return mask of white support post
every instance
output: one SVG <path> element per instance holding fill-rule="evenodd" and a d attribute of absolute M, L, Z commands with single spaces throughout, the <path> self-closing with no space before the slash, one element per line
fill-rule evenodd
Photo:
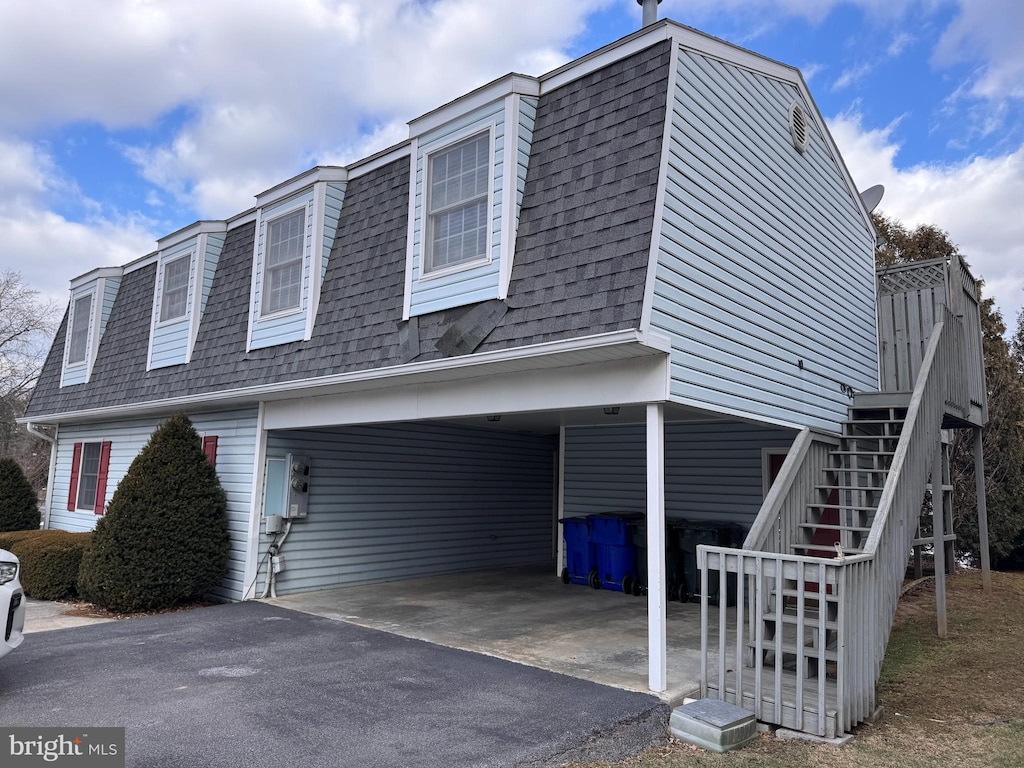
<path fill-rule="evenodd" d="M 557 462 L 557 490 L 556 519 L 554 525 L 557 545 L 556 558 L 556 576 L 560 576 L 562 569 L 565 565 L 565 545 L 564 536 L 559 522 L 564 516 L 564 477 L 565 455 L 565 425 L 561 424 L 559 430 L 559 440 Z"/>
<path fill-rule="evenodd" d="M 976 481 L 977 512 L 979 531 L 979 544 L 984 592 L 988 594 L 992 593 L 992 583 L 990 563 L 989 536 L 987 516 L 986 485 L 984 471 L 984 462 L 982 432 L 982 428 L 974 428 L 974 465 Z"/>
<path fill-rule="evenodd" d="M 946 594 L 944 509 L 942 503 L 943 487 L 943 448 L 940 434 L 936 444 L 932 468 L 931 485 L 932 495 L 933 547 L 937 617 L 937 634 L 941 639 L 947 636 Z"/>
<path fill-rule="evenodd" d="M 667 595 L 665 565 L 666 535 L 664 491 L 664 405 L 659 403 L 647 404 L 646 416 L 647 516 L 647 553 L 648 565 L 647 582 L 649 650 L 649 688 L 656 693 L 667 690 L 667 640 L 666 611 Z"/>

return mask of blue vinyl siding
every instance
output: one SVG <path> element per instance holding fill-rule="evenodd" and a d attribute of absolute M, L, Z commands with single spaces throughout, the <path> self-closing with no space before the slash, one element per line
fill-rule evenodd
<path fill-rule="evenodd" d="M 326 274 L 330 252 L 336 235 L 344 200 L 346 184 L 342 182 L 332 182 L 326 184 L 325 198 L 324 227 L 322 240 L 321 282 Z"/>
<path fill-rule="evenodd" d="M 226 238 L 226 234 L 217 233 L 207 235 L 202 278 L 200 304 L 199 311 L 201 320 L 202 314 L 205 310 L 207 300 L 209 296 L 217 266 Z"/>
<path fill-rule="evenodd" d="M 875 339 L 873 237 L 861 218 L 836 159 L 830 155 L 816 123 L 810 120 L 811 143 L 803 155 L 792 147 L 788 125 L 789 104 L 802 99 L 797 87 L 687 51 L 680 51 L 672 113 L 672 127 L 651 324 L 672 340 L 672 399 L 701 408 L 776 422 L 837 429 L 849 403 L 837 381 L 863 391 L 877 388 L 877 352 Z"/>
<path fill-rule="evenodd" d="M 153 319 L 149 368 L 153 369 L 186 363 L 188 354 L 194 295 L 196 288 L 196 257 L 193 253 L 197 246 L 198 237 L 194 237 L 161 253 L 158 264 L 154 297 Z M 163 271 L 165 263 L 190 255 L 190 266 L 185 315 L 172 321 L 159 322 L 159 314 L 163 299 Z"/>
<path fill-rule="evenodd" d="M 517 177 L 515 215 L 515 229 L 518 230 L 519 219 L 525 187 L 527 171 L 531 150 L 537 110 L 538 99 L 530 97 L 520 97 L 517 155 Z"/>
<path fill-rule="evenodd" d="M 268 436 L 267 459 L 282 458 L 289 452 L 311 456 L 309 517 L 295 521 L 282 552 L 288 566 L 278 579 L 278 594 L 356 584 L 549 561 L 552 553 L 554 439 L 438 424 L 398 424 L 394 425 L 274 432 Z M 261 534 L 259 593 L 266 573 L 264 556 L 271 538 Z"/>
<path fill-rule="evenodd" d="M 505 182 L 504 156 L 505 128 L 505 99 L 501 99 L 419 138 L 415 166 L 415 191 L 413 233 L 411 315 L 419 315 L 498 297 L 501 252 L 502 222 L 501 211 Z M 425 189 L 428 154 L 456 141 L 491 128 L 493 137 L 493 168 L 491 184 L 490 262 L 436 277 L 421 278 L 424 242 L 425 218 Z"/>
<path fill-rule="evenodd" d="M 248 538 L 256 431 L 256 409 L 197 414 L 190 417 L 199 433 L 218 436 L 217 473 L 227 496 L 229 527 L 232 545 L 228 576 L 216 593 L 225 598 L 236 600 L 242 599 L 242 584 Z M 67 510 L 73 448 L 76 442 L 111 441 L 111 452 L 106 497 L 108 502 L 133 461 L 163 419 L 148 418 L 122 421 L 99 425 L 60 425 L 51 507 L 49 511 L 49 528 L 73 531 L 87 531 L 93 529 L 99 517 L 91 512 L 72 512 Z"/>
<path fill-rule="evenodd" d="M 100 338 L 102 338 L 114 304 L 121 282 L 121 278 L 105 278 L 103 281 L 101 310 L 99 329 Z"/>
<path fill-rule="evenodd" d="M 103 335 L 121 283 L 121 277 L 105 277 L 73 290 L 71 296 L 68 314 L 68 327 L 66 336 L 61 379 L 61 387 L 87 382 L 99 343 Z M 71 365 L 67 364 L 68 348 L 73 327 L 82 322 L 87 323 L 89 329 L 86 346 L 86 358 L 84 362 Z M 89 317 L 85 318 L 74 318 L 74 307 L 77 300 L 89 294 L 92 294 Z"/>
<path fill-rule="evenodd" d="M 253 297 L 251 339 L 250 348 L 256 349 L 304 339 L 309 298 L 311 255 L 314 251 L 314 197 L 312 187 L 308 192 L 262 209 L 257 236 L 257 253 L 254 273 L 255 289 Z M 261 317 L 263 265 L 266 223 L 287 212 L 305 206 L 305 225 L 306 231 L 299 307 L 294 311 L 265 319 Z M 320 241 L 316 239 L 317 246 Z"/>
<path fill-rule="evenodd" d="M 172 323 L 157 326 L 153 330 L 152 350 L 150 360 L 150 368 L 152 369 L 185 363 L 189 337 L 189 325 L 188 316 L 180 320 Z"/>
<path fill-rule="evenodd" d="M 91 352 L 93 345 L 94 324 L 92 322 L 92 315 L 95 311 L 97 300 L 97 292 L 91 283 L 88 287 L 73 291 L 71 295 L 67 317 L 67 325 L 61 382 L 61 387 L 83 383 L 87 380 Z M 85 361 L 73 364 L 68 363 L 70 340 L 75 328 L 80 326 L 83 322 L 88 324 L 88 335 L 86 345 L 87 352 Z M 75 302 L 89 294 L 92 295 L 89 317 L 75 317 Z"/>
<path fill-rule="evenodd" d="M 748 529 L 763 502 L 762 469 L 762 449 L 767 448 L 788 448 L 796 435 L 793 431 L 729 421 L 674 422 L 666 425 L 665 446 L 666 517 L 739 523 Z M 608 511 L 646 511 L 646 433 L 643 424 L 619 427 L 574 427 L 566 429 L 564 469 L 564 512 L 568 517 Z"/>

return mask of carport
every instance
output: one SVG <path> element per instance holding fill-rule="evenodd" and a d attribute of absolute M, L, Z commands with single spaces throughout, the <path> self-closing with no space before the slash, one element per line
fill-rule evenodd
<path fill-rule="evenodd" d="M 642 355 L 537 370 L 475 369 L 470 377 L 423 384 L 347 391 L 264 403 L 259 465 L 294 453 L 310 456 L 309 515 L 289 530 L 278 594 L 291 607 L 637 690 L 685 696 L 698 688 L 699 620 L 697 605 L 667 602 L 664 561 L 666 508 L 671 516 L 751 521 L 762 501 L 762 452 L 770 447 L 789 447 L 794 432 L 747 423 L 667 402 L 667 359 L 646 349 Z M 647 519 L 647 598 L 561 583 L 562 539 L 558 518 L 604 511 L 638 511 Z M 262 583 L 270 541 L 255 516 L 246 584 Z"/>
<path fill-rule="evenodd" d="M 593 590 L 585 586 L 563 584 L 554 576 L 551 564 L 415 579 L 360 586 L 342 587 L 269 599 L 271 604 L 441 645 L 480 653 L 624 689 L 649 693 L 647 599 L 606 590 Z M 659 695 L 671 704 L 699 692 L 700 606 L 695 603 L 667 603 L 667 659 L 669 687 Z"/>

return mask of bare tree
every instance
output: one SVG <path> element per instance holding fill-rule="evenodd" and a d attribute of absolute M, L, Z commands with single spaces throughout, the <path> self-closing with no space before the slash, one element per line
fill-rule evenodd
<path fill-rule="evenodd" d="M 40 488 L 45 481 L 49 452 L 45 443 L 30 435 L 15 422 L 24 412 L 48 350 L 59 308 L 55 301 L 41 299 L 38 292 L 26 286 L 19 272 L 5 271 L 0 274 L 0 455 L 13 457 L 19 462 L 35 488 Z"/>

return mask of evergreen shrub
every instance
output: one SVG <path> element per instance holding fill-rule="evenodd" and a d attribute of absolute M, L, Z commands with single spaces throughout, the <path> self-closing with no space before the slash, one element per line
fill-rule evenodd
<path fill-rule="evenodd" d="M 79 578 L 79 592 L 83 598 L 108 609 L 120 612 L 158 610 L 196 599 L 219 584 L 226 574 L 230 545 L 226 513 L 226 498 L 214 469 L 203 454 L 200 438 L 186 415 L 177 414 L 158 427 L 119 484 L 93 534 L 92 544 L 83 557 Z"/>

